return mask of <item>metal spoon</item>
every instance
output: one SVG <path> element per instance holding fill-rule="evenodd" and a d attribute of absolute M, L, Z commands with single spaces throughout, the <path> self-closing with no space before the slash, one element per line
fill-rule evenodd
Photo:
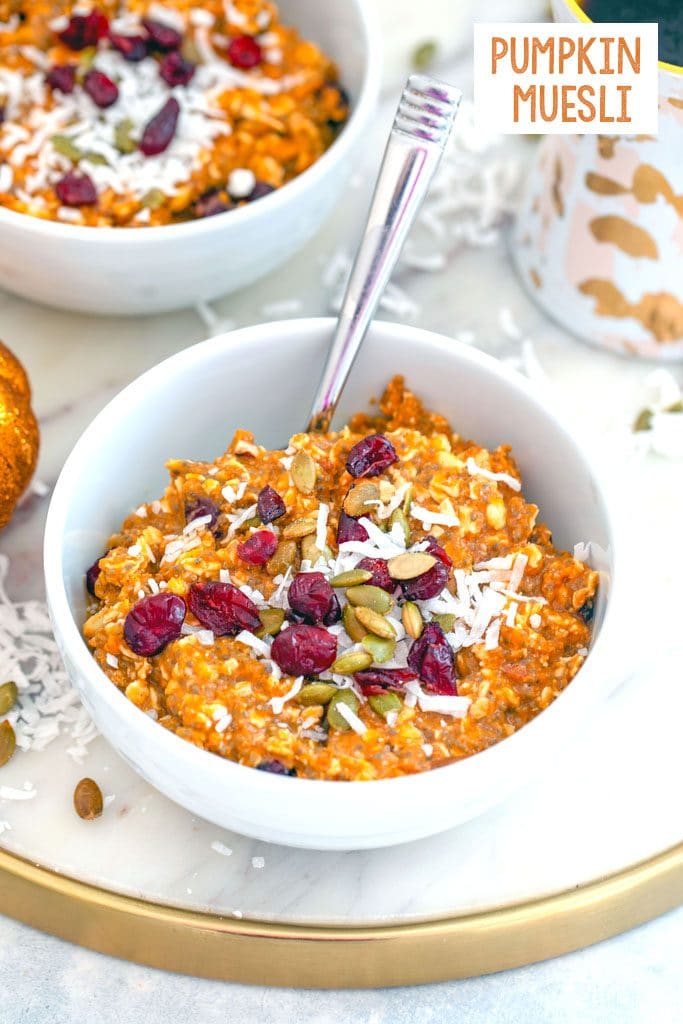
<path fill-rule="evenodd" d="M 307 430 L 324 432 L 328 430 L 341 393 L 384 289 L 396 264 L 410 228 L 421 205 L 450 136 L 462 95 L 457 88 L 423 75 L 410 75 L 400 100 L 381 166 L 364 233 L 348 282 L 334 337 L 312 408 Z"/>

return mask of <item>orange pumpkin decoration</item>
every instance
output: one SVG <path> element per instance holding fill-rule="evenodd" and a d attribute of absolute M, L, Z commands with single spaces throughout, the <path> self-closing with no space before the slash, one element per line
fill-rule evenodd
<path fill-rule="evenodd" d="M 0 529 L 7 524 L 19 499 L 30 481 L 36 465 L 39 446 L 39 435 L 38 424 L 31 408 L 31 391 L 28 378 L 22 365 L 9 349 L 0 342 Z"/>

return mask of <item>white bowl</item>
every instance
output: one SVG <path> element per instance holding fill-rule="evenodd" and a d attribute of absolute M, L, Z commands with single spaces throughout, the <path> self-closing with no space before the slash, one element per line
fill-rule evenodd
<path fill-rule="evenodd" d="M 488 356 L 443 337 L 410 327 L 381 322 L 373 324 L 345 391 L 337 419 L 340 423 L 380 393 L 390 376 L 400 371 L 430 407 L 449 417 L 455 429 L 489 447 L 511 443 L 522 472 L 526 496 L 538 503 L 558 545 L 570 548 L 576 541 L 593 541 L 603 576 L 591 652 L 571 685 L 547 710 L 510 738 L 462 762 L 418 775 L 381 781 L 344 783 L 278 777 L 246 768 L 199 749 L 162 728 L 128 701 L 96 664 L 80 633 L 86 614 L 84 571 L 104 549 L 108 538 L 132 507 L 161 495 L 168 479 L 163 465 L 168 458 L 213 459 L 225 449 L 235 427 L 251 428 L 261 443 L 278 448 L 304 424 L 333 329 L 331 319 L 307 319 L 249 327 L 196 345 L 166 360 L 138 378 L 109 403 L 82 435 L 64 466 L 51 501 L 45 535 L 45 567 L 48 601 L 57 639 L 71 677 L 96 724 L 115 749 L 156 788 L 197 815 L 244 834 L 279 843 L 321 849 L 353 849 L 389 845 L 442 831 L 482 812 L 552 760 L 597 699 L 605 696 L 619 681 L 609 639 L 615 636 L 616 597 L 612 524 L 602 492 L 588 460 L 565 427 L 527 381 Z"/>
<path fill-rule="evenodd" d="M 351 117 L 331 147 L 314 165 L 283 188 L 247 206 L 206 219 L 155 228 L 91 228 L 48 221 L 0 208 L 0 286 L 26 298 L 60 308 L 103 314 L 148 314 L 186 307 L 241 289 L 288 259 L 311 238 L 340 199 L 375 110 L 381 71 L 381 41 L 370 6 L 363 0 L 325 0 L 325 4 L 303 0 L 279 0 L 282 18 L 320 45 L 337 63 L 341 81 L 351 96 Z"/>

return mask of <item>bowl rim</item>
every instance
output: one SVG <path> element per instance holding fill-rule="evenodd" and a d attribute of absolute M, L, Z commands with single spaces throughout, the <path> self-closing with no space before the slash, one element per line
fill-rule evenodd
<path fill-rule="evenodd" d="M 73 478 L 97 449 L 97 438 L 121 420 L 131 403 L 140 404 L 151 382 L 162 376 L 177 376 L 221 350 L 228 359 L 237 346 L 247 348 L 254 358 L 261 349 L 280 343 L 286 335 L 314 337 L 321 331 L 331 332 L 336 320 L 331 317 L 312 317 L 253 324 L 209 338 L 173 354 L 135 378 L 106 404 L 80 435 L 64 463 L 51 496 L 44 533 L 44 570 L 48 606 L 55 637 L 80 679 L 97 692 L 110 713 L 164 756 L 184 764 L 189 772 L 212 774 L 223 783 L 240 782 L 261 794 L 282 796 L 293 783 L 287 778 L 259 771 L 201 749 L 163 728 L 128 700 L 93 659 L 68 601 L 63 570 L 63 527 L 71 498 Z M 477 754 L 429 771 L 386 779 L 358 780 L 340 786 L 338 780 L 297 779 L 297 784 L 305 784 L 307 796 L 329 799 L 332 793 L 339 808 L 352 808 L 360 793 L 389 796 L 390 790 L 411 799 L 424 799 L 428 790 L 438 786 L 437 779 L 452 779 L 462 793 L 473 793 L 469 781 L 487 769 L 503 778 L 499 763 L 505 764 L 520 747 L 543 750 L 567 729 L 565 723 L 577 722 L 603 691 L 585 684 L 598 673 L 607 678 L 614 675 L 613 635 L 619 635 L 616 621 L 623 605 L 617 524 L 594 461 L 583 442 L 533 382 L 489 354 L 430 330 L 383 320 L 373 322 L 370 330 L 406 340 L 473 364 L 497 378 L 504 385 L 522 392 L 525 399 L 550 418 L 577 452 L 589 473 L 609 541 L 611 571 L 603 621 L 583 666 L 569 685 L 550 706 L 520 729 Z"/>
<path fill-rule="evenodd" d="M 365 0 L 344 0 L 344 5 L 353 7 L 357 16 L 364 50 L 364 67 L 361 85 L 349 118 L 343 129 L 327 150 L 308 168 L 285 185 L 255 202 L 211 217 L 174 224 L 145 227 L 100 227 L 63 223 L 0 207 L 0 224 L 54 241 L 95 242 L 100 241 L 105 245 L 156 242 L 165 237 L 177 242 L 192 236 L 201 236 L 226 228 L 228 223 L 238 227 L 264 216 L 276 216 L 279 208 L 303 195 L 308 187 L 312 187 L 345 158 L 364 129 L 376 105 L 380 92 L 383 46 L 378 16 Z"/>

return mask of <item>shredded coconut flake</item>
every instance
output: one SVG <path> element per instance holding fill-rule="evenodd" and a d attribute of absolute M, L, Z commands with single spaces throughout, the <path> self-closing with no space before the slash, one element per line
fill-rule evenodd
<path fill-rule="evenodd" d="M 297 695 L 301 689 L 303 684 L 303 676 L 296 678 L 291 688 L 283 696 L 270 698 L 269 702 L 275 715 L 279 715 L 282 711 L 286 703 Z"/>
<path fill-rule="evenodd" d="M 466 467 L 471 476 L 480 476 L 492 481 L 503 482 L 512 489 L 516 491 L 521 491 L 521 482 L 509 474 L 503 473 L 495 473 L 478 465 L 472 457 L 468 457 Z"/>
<path fill-rule="evenodd" d="M 353 731 L 362 736 L 367 731 L 365 725 L 356 713 L 346 704 L 340 700 L 335 706 L 335 708 L 353 730 Z"/>

